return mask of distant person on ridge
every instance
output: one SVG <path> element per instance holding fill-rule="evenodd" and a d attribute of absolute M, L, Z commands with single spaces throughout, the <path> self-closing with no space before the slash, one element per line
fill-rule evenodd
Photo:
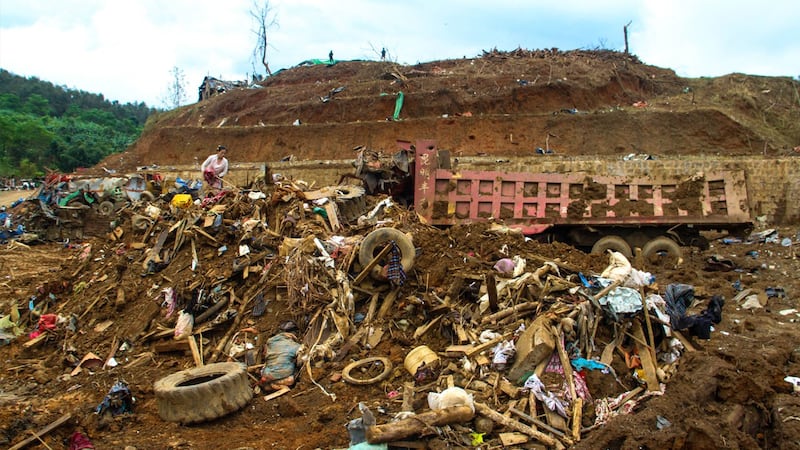
<path fill-rule="evenodd" d="M 333 52 L 332 49 L 329 53 L 329 61 L 332 62 L 334 61 L 333 56 Z"/>
<path fill-rule="evenodd" d="M 381 61 L 385 61 L 386 57 L 386 49 L 384 48 L 382 48 L 381 53 Z"/>
<path fill-rule="evenodd" d="M 222 179 L 228 172 L 229 166 L 226 157 L 227 150 L 225 146 L 219 145 L 217 148 L 217 153 L 211 155 L 202 163 L 201 168 L 205 182 L 214 189 L 222 189 Z"/>

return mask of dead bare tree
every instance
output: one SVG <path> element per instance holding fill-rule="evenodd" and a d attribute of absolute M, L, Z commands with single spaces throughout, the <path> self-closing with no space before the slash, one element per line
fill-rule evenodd
<path fill-rule="evenodd" d="M 632 21 L 630 21 L 623 27 L 624 35 L 624 41 L 625 47 L 624 52 L 626 55 L 629 54 L 628 35 L 628 27 L 631 25 Z"/>
<path fill-rule="evenodd" d="M 161 100 L 165 107 L 172 109 L 178 108 L 186 102 L 185 76 L 183 70 L 176 66 L 175 66 L 170 70 L 171 80 L 167 88 L 166 96 Z"/>
<path fill-rule="evenodd" d="M 267 58 L 268 38 L 268 33 L 273 27 L 278 26 L 277 19 L 270 6 L 269 0 L 260 1 L 254 0 L 250 13 L 256 24 L 256 29 L 254 32 L 257 37 L 256 44 L 253 53 L 254 61 L 260 61 L 264 67 L 268 76 L 272 75 Z"/>

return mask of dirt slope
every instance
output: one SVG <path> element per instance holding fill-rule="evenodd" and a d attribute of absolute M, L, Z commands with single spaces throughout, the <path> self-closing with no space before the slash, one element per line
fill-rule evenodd
<path fill-rule="evenodd" d="M 512 52 L 489 52 L 478 58 L 438 61 L 406 67 L 388 62 L 358 61 L 290 68 L 266 80 L 258 88 L 233 90 L 151 119 L 143 135 L 125 154 L 112 157 L 103 165 L 126 169 L 142 164 L 195 164 L 221 143 L 228 145 L 231 161 L 252 162 L 274 161 L 290 155 L 301 160 L 351 158 L 354 146 L 365 145 L 377 150 L 394 151 L 396 139 L 436 138 L 439 147 L 467 155 L 488 154 L 517 155 L 534 153 L 537 147 L 553 149 L 557 154 L 623 155 L 634 152 L 661 155 L 699 154 L 786 155 L 800 142 L 800 97 L 797 80 L 734 74 L 718 78 L 689 79 L 677 77 L 672 70 L 645 65 L 630 55 L 607 51 L 516 50 Z M 405 95 L 398 121 L 391 121 L 399 91 Z"/>

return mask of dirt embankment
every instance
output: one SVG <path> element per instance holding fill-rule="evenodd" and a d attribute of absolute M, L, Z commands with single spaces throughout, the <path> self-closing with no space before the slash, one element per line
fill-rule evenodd
<path fill-rule="evenodd" d="M 461 155 L 532 155 L 539 148 L 565 155 L 601 155 L 617 157 L 631 153 L 645 153 L 666 157 L 673 155 L 788 155 L 800 141 L 800 109 L 797 98 L 798 84 L 796 80 L 734 74 L 717 78 L 688 79 L 677 77 L 672 70 L 641 64 L 635 57 L 614 52 L 571 52 L 518 50 L 513 52 L 490 52 L 477 58 L 430 62 L 407 67 L 385 62 L 342 62 L 331 66 L 319 65 L 288 68 L 263 82 L 259 88 L 234 90 L 153 118 L 141 138 L 125 154 L 112 156 L 100 166 L 127 169 L 149 164 L 198 164 L 221 143 L 228 145 L 231 161 L 266 162 L 288 157 L 304 160 L 352 158 L 352 148 L 363 145 L 391 154 L 397 140 L 435 139 L 440 147 Z M 392 120 L 401 91 L 404 96 L 397 120 Z"/>

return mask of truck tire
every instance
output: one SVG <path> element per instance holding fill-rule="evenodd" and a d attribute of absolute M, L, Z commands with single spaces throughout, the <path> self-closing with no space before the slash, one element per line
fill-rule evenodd
<path fill-rule="evenodd" d="M 98 213 L 104 216 L 109 216 L 113 214 L 115 210 L 115 207 L 113 202 L 109 201 L 104 201 L 99 204 L 98 209 Z"/>
<path fill-rule="evenodd" d="M 240 409 L 246 405 L 254 394 L 249 385 L 247 373 L 243 365 L 233 362 L 211 364 L 182 371 L 163 378 L 155 382 L 154 389 L 160 417 L 165 420 L 185 424 L 202 422 L 218 418 Z"/>
<path fill-rule="evenodd" d="M 388 242 L 393 241 L 398 245 L 401 255 L 401 264 L 403 269 L 406 273 L 413 267 L 416 251 L 410 238 L 399 230 L 394 228 L 378 228 L 367 235 L 362 242 L 359 251 L 359 261 L 362 267 L 366 267 L 384 247 Z M 376 279 L 381 280 L 387 280 L 383 273 L 383 265 L 379 262 L 372 270 L 370 274 Z"/>
<path fill-rule="evenodd" d="M 673 240 L 665 236 L 661 236 L 653 239 L 646 243 L 642 250 L 642 255 L 646 264 L 653 266 L 675 266 L 682 258 L 682 251 L 679 245 Z"/>
<path fill-rule="evenodd" d="M 141 201 L 152 202 L 155 200 L 155 195 L 151 192 L 147 191 L 143 191 L 142 193 L 141 191 L 140 197 L 139 197 Z"/>
<path fill-rule="evenodd" d="M 336 192 L 336 202 L 339 212 L 341 221 L 348 223 L 355 221 L 360 216 L 365 213 L 366 208 L 365 191 L 363 187 L 355 185 L 340 185 L 335 188 Z"/>
<path fill-rule="evenodd" d="M 600 238 L 593 246 L 590 254 L 595 254 L 600 255 L 605 254 L 607 250 L 612 250 L 620 253 L 628 259 L 632 259 L 632 251 L 630 246 L 622 237 L 615 235 L 610 235 Z"/>

